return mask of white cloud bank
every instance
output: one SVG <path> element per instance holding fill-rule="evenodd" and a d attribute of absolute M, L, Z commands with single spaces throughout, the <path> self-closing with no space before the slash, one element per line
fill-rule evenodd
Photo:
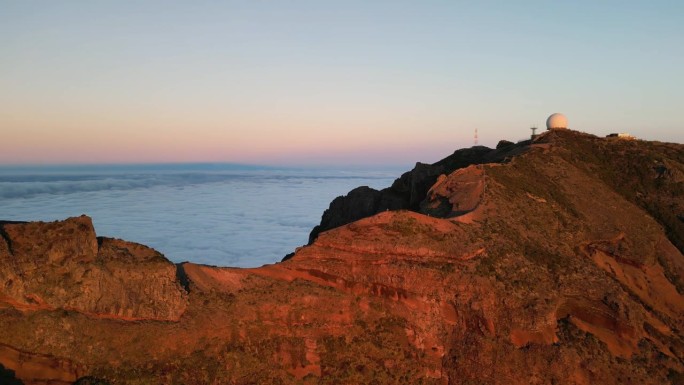
<path fill-rule="evenodd" d="M 361 171 L 348 172 L 311 170 L 307 171 L 250 170 L 237 172 L 208 172 L 200 170 L 166 171 L 161 173 L 152 171 L 96 174 L 89 170 L 87 172 L 53 173 L 46 175 L 0 175 L 0 220 L 55 220 L 85 214 L 92 216 L 98 235 L 120 238 L 148 245 L 163 253 L 174 262 L 187 261 L 223 266 L 254 267 L 279 261 L 284 255 L 307 242 L 309 231 L 320 221 L 320 217 L 332 199 L 360 185 L 382 188 L 389 186 L 400 173 Z"/>

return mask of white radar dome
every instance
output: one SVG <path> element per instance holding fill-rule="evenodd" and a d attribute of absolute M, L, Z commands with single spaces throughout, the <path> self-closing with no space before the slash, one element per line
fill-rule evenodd
<path fill-rule="evenodd" d="M 551 115 L 547 119 L 546 123 L 547 129 L 566 129 L 568 126 L 568 121 L 565 115 L 564 115 L 560 113 L 555 113 Z"/>

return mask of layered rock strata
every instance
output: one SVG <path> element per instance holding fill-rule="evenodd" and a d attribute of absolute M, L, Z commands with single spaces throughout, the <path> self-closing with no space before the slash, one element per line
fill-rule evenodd
<path fill-rule="evenodd" d="M 0 363 L 27 384 L 43 384 L 91 376 L 116 384 L 421 384 L 681 384 L 684 378 L 684 256 L 681 249 L 684 181 L 684 145 L 649 142 L 615 142 L 566 130 L 546 132 L 530 143 L 502 146 L 499 151 L 515 151 L 506 161 L 467 165 L 439 174 L 409 205 L 411 210 L 367 210 L 365 217 L 319 233 L 310 245 L 299 249 L 288 261 L 253 269 L 224 268 L 185 263 L 175 267 L 149 248 L 115 240 L 97 239 L 87 217 L 52 223 L 4 224 L 0 255 L 3 306 L 0 310 Z"/>

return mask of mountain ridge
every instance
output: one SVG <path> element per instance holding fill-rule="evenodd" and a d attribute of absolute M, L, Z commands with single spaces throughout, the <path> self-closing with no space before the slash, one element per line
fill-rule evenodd
<path fill-rule="evenodd" d="M 684 144 L 607 139 L 568 130 L 551 130 L 528 142 L 459 152 L 434 165 L 418 165 L 385 193 L 368 191 L 338 199 L 327 214 L 345 223 L 317 232 L 311 242 L 282 263 L 250 269 L 205 266 L 186 262 L 175 266 L 151 249 L 123 241 L 98 238 L 86 216 L 53 223 L 3 223 L 0 244 L 0 345 L 0 362 L 26 384 L 68 384 L 82 377 L 99 378 L 112 384 L 306 383 L 545 384 L 683 383 L 684 377 L 684 307 L 682 238 L 684 175 Z M 369 210 L 354 211 L 380 194 L 402 203 L 395 208 L 372 204 Z M 104 279 L 124 285 L 111 291 L 93 284 Z M 128 276 L 137 284 L 125 285 Z"/>

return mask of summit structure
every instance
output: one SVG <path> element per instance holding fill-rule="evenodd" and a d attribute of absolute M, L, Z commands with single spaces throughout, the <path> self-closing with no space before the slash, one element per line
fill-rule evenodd
<path fill-rule="evenodd" d="M 560 113 L 554 113 L 547 118 L 546 125 L 548 130 L 555 129 L 568 129 L 568 120 L 566 116 Z"/>

